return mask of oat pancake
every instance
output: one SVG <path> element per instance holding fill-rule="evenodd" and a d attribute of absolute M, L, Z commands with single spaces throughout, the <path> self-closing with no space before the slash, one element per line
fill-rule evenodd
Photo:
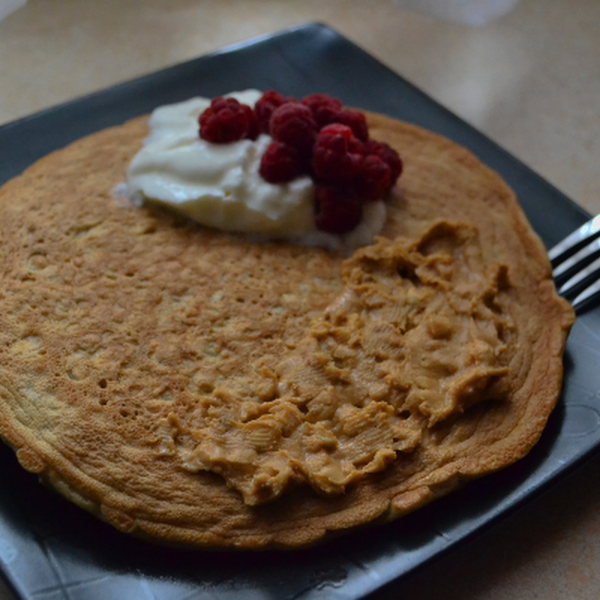
<path fill-rule="evenodd" d="M 538 439 L 559 396 L 565 338 L 574 318 L 570 306 L 556 295 L 545 251 L 504 182 L 464 149 L 436 135 L 382 116 L 368 115 L 372 138 L 390 143 L 402 155 L 406 168 L 390 199 L 388 221 L 380 241 L 346 260 L 324 250 L 273 243 L 260 244 L 203 228 L 166 211 L 123 207 L 110 196 L 147 133 L 145 117 L 92 135 L 40 161 L 0 190 L 2 272 L 0 290 L 0 435 L 14 448 L 23 467 L 41 476 L 63 495 L 121 530 L 169 543 L 234 548 L 296 547 L 316 542 L 327 534 L 370 522 L 395 519 L 469 480 L 500 469 L 523 457 Z"/>

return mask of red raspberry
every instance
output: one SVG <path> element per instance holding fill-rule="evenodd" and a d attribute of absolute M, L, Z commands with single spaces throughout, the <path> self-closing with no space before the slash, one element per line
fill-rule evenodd
<path fill-rule="evenodd" d="M 340 101 L 324 94 L 314 94 L 306 97 L 300 102 L 289 99 L 274 91 L 264 93 L 255 106 L 256 128 L 269 133 L 274 139 L 261 158 L 260 173 L 265 180 L 273 184 L 286 183 L 305 173 L 310 173 L 316 185 L 315 205 L 314 206 L 316 228 L 335 234 L 344 234 L 354 229 L 361 221 L 365 201 L 380 201 L 395 183 L 403 170 L 403 164 L 397 152 L 387 144 L 370 140 L 366 117 L 358 111 L 344 108 Z"/>
<path fill-rule="evenodd" d="M 313 94 L 306 97 L 302 100 L 302 104 L 306 105 L 311 110 L 319 128 L 321 128 L 335 121 L 337 117 L 342 111 L 342 103 L 338 100 L 326 94 Z"/>
<path fill-rule="evenodd" d="M 369 136 L 366 118 L 363 114 L 355 110 L 348 109 L 343 111 L 336 117 L 335 122 L 343 124 L 350 127 L 355 137 L 362 142 L 366 142 Z"/>
<path fill-rule="evenodd" d="M 254 109 L 260 132 L 265 133 L 269 133 L 269 123 L 273 112 L 279 107 L 289 101 L 286 97 L 275 91 L 271 90 L 264 93 L 260 99 L 256 103 Z"/>
<path fill-rule="evenodd" d="M 269 129 L 272 137 L 277 141 L 288 144 L 294 147 L 303 154 L 309 153 L 314 143 L 317 132 L 317 125 L 310 110 L 305 106 L 296 102 L 288 102 L 275 110 L 271 117 Z"/>
<path fill-rule="evenodd" d="M 355 188 L 360 197 L 372 201 L 381 200 L 391 187 L 391 170 L 387 163 L 378 156 L 372 154 L 366 156 L 362 163 L 362 170 L 355 180 Z"/>
<path fill-rule="evenodd" d="M 214 99 L 209 107 L 199 116 L 200 138 L 213 143 L 228 143 L 247 138 L 254 134 L 257 130 L 254 114 L 251 108 L 241 104 L 236 99 L 219 97 Z"/>
<path fill-rule="evenodd" d="M 312 166 L 317 180 L 336 185 L 343 185 L 349 183 L 361 170 L 363 148 L 359 141 L 353 136 L 350 127 L 338 124 L 334 124 L 323 128 L 319 134 L 313 150 Z"/>
<path fill-rule="evenodd" d="M 366 154 L 366 150 L 364 144 L 354 136 L 352 129 L 348 126 L 340 123 L 333 123 L 321 129 L 318 135 L 340 135 L 344 137 L 348 144 L 349 151 L 354 154 L 358 154 L 362 155 Z"/>
<path fill-rule="evenodd" d="M 359 224 L 362 218 L 362 204 L 351 190 L 327 186 L 325 187 L 318 187 L 316 192 L 315 215 L 315 223 L 318 229 L 335 234 L 341 234 L 349 232 Z"/>
<path fill-rule="evenodd" d="M 259 173 L 268 182 L 273 184 L 286 183 L 303 174 L 303 166 L 296 149 L 286 144 L 278 142 L 272 142 L 267 148 L 261 159 Z"/>
<path fill-rule="evenodd" d="M 242 104 L 241 106 L 243 110 L 246 114 L 248 121 L 248 132 L 245 138 L 252 140 L 256 140 L 260 132 L 259 125 L 256 115 L 253 109 L 249 105 Z"/>
<path fill-rule="evenodd" d="M 347 142 L 351 142 L 354 137 L 353 133 L 350 127 L 339 123 L 335 123 L 323 127 L 319 133 L 320 136 L 325 135 L 338 135 L 343 137 Z"/>
<path fill-rule="evenodd" d="M 377 156 L 387 163 L 390 168 L 391 172 L 390 188 L 394 186 L 403 169 L 403 164 L 401 159 L 397 152 L 386 143 L 370 140 L 365 145 L 365 149 L 368 155 L 373 155 Z"/>

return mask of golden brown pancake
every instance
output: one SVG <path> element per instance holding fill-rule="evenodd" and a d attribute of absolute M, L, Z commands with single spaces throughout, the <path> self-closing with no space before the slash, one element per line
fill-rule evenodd
<path fill-rule="evenodd" d="M 506 184 L 462 147 L 429 132 L 380 115 L 369 115 L 371 136 L 398 149 L 406 168 L 389 200 L 389 217 L 381 239 L 346 259 L 324 250 L 279 243 L 257 243 L 204 228 L 160 209 L 123 207 L 111 194 L 147 133 L 145 118 L 94 134 L 44 158 L 0 190 L 2 271 L 0 290 L 0 434 L 15 450 L 20 463 L 72 501 L 123 531 L 168 543 L 234 548 L 297 547 L 318 542 L 330 532 L 397 518 L 471 480 L 504 467 L 523 457 L 537 441 L 561 391 L 563 349 L 574 312 L 555 292 L 547 255 Z"/>

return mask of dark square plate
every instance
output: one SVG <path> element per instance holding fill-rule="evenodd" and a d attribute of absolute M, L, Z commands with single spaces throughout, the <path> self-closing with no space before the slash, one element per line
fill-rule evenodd
<path fill-rule="evenodd" d="M 101 598 L 173 600 L 186 598 L 311 599 L 349 599 L 363 597 L 410 572 L 500 518 L 577 465 L 600 445 L 600 328 L 598 311 L 589 311 L 579 319 L 568 342 L 564 395 L 540 443 L 526 459 L 502 472 L 475 483 L 392 525 L 355 532 L 316 548 L 297 552 L 250 554 L 165 549 L 124 536 L 38 485 L 36 478 L 20 469 L 11 450 L 0 443 L 0 564 L 4 576 L 19 597 L 34 600 L 89 600 Z M 434 130 L 465 146 L 503 176 L 515 190 L 531 222 L 547 244 L 552 245 L 585 220 L 587 215 L 549 184 L 467 124 L 335 32 L 321 25 L 307 25 L 203 57 L 49 110 L 0 128 L 0 184 L 16 175 L 36 159 L 84 135 L 147 112 L 161 104 L 182 100 L 194 95 L 213 96 L 240 88 L 277 89 L 288 95 L 300 96 L 319 91 L 337 96 L 347 104 L 391 115 Z"/>

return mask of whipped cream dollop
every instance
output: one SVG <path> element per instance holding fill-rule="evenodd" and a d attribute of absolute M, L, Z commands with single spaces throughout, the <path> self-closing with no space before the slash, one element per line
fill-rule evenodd
<path fill-rule="evenodd" d="M 284 184 L 270 184 L 259 175 L 261 157 L 273 138 L 262 133 L 255 141 L 246 139 L 225 144 L 210 143 L 200 138 L 198 132 L 198 118 L 210 105 L 210 99 L 196 97 L 183 102 L 160 107 L 153 112 L 149 121 L 150 134 L 128 168 L 126 194 L 137 207 L 147 202 L 161 204 L 185 214 L 203 225 L 228 232 L 242 233 L 269 239 L 285 239 L 303 245 L 321 246 L 345 253 L 358 247 L 372 243 L 385 222 L 386 210 L 383 202 L 370 202 L 365 205 L 362 222 L 352 231 L 342 236 L 330 234 L 317 229 L 314 222 L 314 185 L 311 177 L 303 176 Z M 263 93 L 254 89 L 227 95 L 252 108 Z"/>

